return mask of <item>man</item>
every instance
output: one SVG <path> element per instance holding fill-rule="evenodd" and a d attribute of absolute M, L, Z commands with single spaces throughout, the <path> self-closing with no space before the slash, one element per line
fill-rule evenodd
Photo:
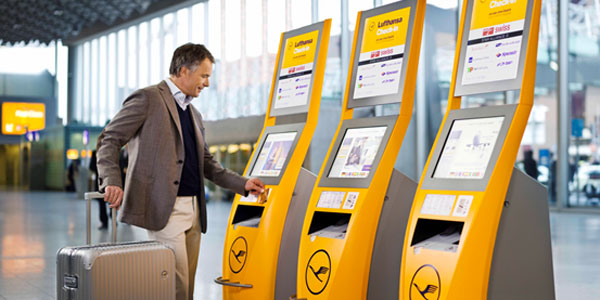
<path fill-rule="evenodd" d="M 119 208 L 123 199 L 121 221 L 147 229 L 149 238 L 167 243 L 175 250 L 176 262 L 176 284 L 178 300 L 193 299 L 194 280 L 201 234 L 206 232 L 206 210 L 204 190 L 204 177 L 239 194 L 260 194 L 265 187 L 259 179 L 247 179 L 223 167 L 212 157 L 204 140 L 204 129 L 201 115 L 190 103 L 204 88 L 208 87 L 214 61 L 213 55 L 202 45 L 188 43 L 175 50 L 170 67 L 170 77 L 158 84 L 136 91 L 125 100 L 121 109 L 100 135 L 97 146 L 98 171 L 100 191 L 105 191 L 105 201 L 110 203 L 110 207 Z M 119 151 L 124 144 L 128 144 L 129 160 L 123 193 L 119 159 Z"/>

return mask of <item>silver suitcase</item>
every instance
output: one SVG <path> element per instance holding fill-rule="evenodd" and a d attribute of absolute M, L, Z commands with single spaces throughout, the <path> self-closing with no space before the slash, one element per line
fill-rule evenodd
<path fill-rule="evenodd" d="M 173 250 L 162 243 L 151 241 L 116 243 L 116 210 L 112 208 L 112 243 L 90 245 L 91 241 L 91 199 L 104 197 L 99 193 L 86 193 L 85 198 L 87 202 L 87 246 L 65 247 L 59 250 L 57 254 L 57 299 L 95 299 L 126 300 L 141 299 L 145 300 L 158 299 L 175 299 L 175 256 Z"/>

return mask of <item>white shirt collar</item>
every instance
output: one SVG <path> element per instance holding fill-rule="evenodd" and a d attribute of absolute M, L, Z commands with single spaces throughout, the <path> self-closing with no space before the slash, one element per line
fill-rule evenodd
<path fill-rule="evenodd" d="M 181 108 L 181 109 L 185 111 L 193 99 L 193 98 L 194 97 L 185 95 L 173 82 L 170 77 L 165 80 L 171 92 L 177 103 Z"/>

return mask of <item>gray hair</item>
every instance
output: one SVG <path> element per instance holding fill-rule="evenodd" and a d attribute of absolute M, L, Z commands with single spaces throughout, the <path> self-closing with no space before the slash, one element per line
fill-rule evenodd
<path fill-rule="evenodd" d="M 186 66 L 185 67 L 193 71 L 197 68 L 200 63 L 206 59 L 210 59 L 211 63 L 215 63 L 215 59 L 205 46 L 201 44 L 186 43 L 175 50 L 173 56 L 170 66 L 169 71 L 171 75 L 178 75 L 182 67 Z"/>

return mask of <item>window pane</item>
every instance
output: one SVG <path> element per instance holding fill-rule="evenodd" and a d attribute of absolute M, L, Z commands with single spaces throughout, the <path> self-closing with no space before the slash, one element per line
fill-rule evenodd
<path fill-rule="evenodd" d="M 311 24 L 311 0 L 296 0 L 291 2 L 292 10 L 291 18 L 293 28 L 297 28 L 305 26 Z"/>
<path fill-rule="evenodd" d="M 118 33 L 118 54 L 117 52 L 119 62 L 118 66 L 118 86 L 121 90 L 125 89 L 126 80 L 125 75 L 125 67 L 126 69 L 125 63 L 127 58 L 125 50 L 127 41 L 126 40 L 126 31 L 121 29 Z"/>
<path fill-rule="evenodd" d="M 151 22 L 150 26 L 151 30 L 150 53 L 151 59 L 150 58 L 151 63 L 149 67 L 151 74 L 150 80 L 152 84 L 158 83 L 161 79 L 160 75 L 161 73 L 160 68 L 161 70 L 160 59 L 160 46 L 161 48 L 160 39 L 160 18 L 154 18 Z"/>
<path fill-rule="evenodd" d="M 91 76 L 90 75 L 91 84 L 90 111 L 88 112 L 91 116 L 91 119 L 89 119 L 90 124 L 95 125 L 98 121 L 98 74 L 98 39 L 94 39 L 91 43 L 91 66 L 90 70 Z"/>
<path fill-rule="evenodd" d="M 179 46 L 184 44 L 190 42 L 189 31 L 189 22 L 188 24 L 189 16 L 188 10 L 189 9 L 185 8 L 177 11 L 177 41 L 176 45 Z"/>
<path fill-rule="evenodd" d="M 110 119 L 113 117 L 116 112 L 117 108 L 116 104 L 120 99 L 116 92 L 117 90 L 117 85 L 116 70 L 117 66 L 116 47 L 116 33 L 111 33 L 108 37 L 108 70 L 107 68 L 108 76 L 107 88 L 108 102 L 108 114 L 107 118 Z"/>
<path fill-rule="evenodd" d="M 332 22 L 330 34 L 332 36 L 339 35 L 341 32 L 341 1 L 319 1 L 318 8 L 319 17 L 319 21 L 329 18 L 331 18 Z"/>
<path fill-rule="evenodd" d="M 139 49 L 138 54 L 139 52 L 138 59 L 139 63 L 138 74 L 138 78 L 139 82 L 138 87 L 144 87 L 149 85 L 148 78 L 148 54 L 149 50 L 148 45 L 148 26 L 149 26 L 148 22 L 142 22 L 139 27 Z"/>
<path fill-rule="evenodd" d="M 349 1 L 348 3 L 349 15 L 348 17 L 349 23 L 348 29 L 353 33 L 355 29 L 356 25 L 356 22 L 357 12 L 367 10 L 373 8 L 373 1 L 371 0 L 356 0 L 354 1 Z"/>
<path fill-rule="evenodd" d="M 570 168 L 568 176 L 570 180 L 568 187 L 570 192 L 567 206 L 598 206 L 600 201 L 600 79 L 598 68 L 600 64 L 600 21 L 598 17 L 600 10 L 600 3 L 596 1 L 567 1 L 569 11 L 568 60 L 570 104 L 571 109 L 570 120 L 570 135 L 568 151 Z M 556 1 L 549 1 L 548 6 L 552 9 L 556 5 Z M 552 68 L 553 55 L 551 55 L 550 67 Z M 548 123 L 557 122 L 552 120 Z"/>
<path fill-rule="evenodd" d="M 204 12 L 206 4 L 204 3 L 200 3 L 193 6 L 191 19 L 192 21 L 192 42 L 195 43 L 205 44 L 206 43 L 204 34 L 205 28 Z"/>
<path fill-rule="evenodd" d="M 97 125 L 103 125 L 107 117 L 108 113 L 108 107 L 107 80 L 107 43 L 107 36 L 102 36 L 99 40 L 99 68 L 98 72 L 99 80 L 99 89 L 98 110 L 97 112 L 98 116 Z"/>
<path fill-rule="evenodd" d="M 262 0 L 246 0 L 246 22 L 245 26 L 246 30 L 246 45 L 245 49 L 247 57 L 254 57 L 262 55 Z"/>
<path fill-rule="evenodd" d="M 241 23 L 240 0 L 229 0 L 225 2 L 225 9 L 226 13 L 225 28 L 226 48 L 225 55 L 227 61 L 235 61 L 240 59 L 241 53 L 241 47 L 240 43 L 241 37 Z"/>
<path fill-rule="evenodd" d="M 278 52 L 278 48 L 281 35 L 281 33 L 285 31 L 285 1 L 277 0 L 268 0 L 267 31 L 267 49 L 269 53 L 275 54 Z"/>
<path fill-rule="evenodd" d="M 341 17 L 341 1 L 319 1 L 319 20 L 323 20 L 328 18 L 332 18 L 332 27 L 331 27 L 328 56 L 326 66 L 322 93 L 323 97 L 329 100 L 341 101 L 343 93 L 341 55 L 341 49 L 339 45 L 341 44 L 341 25 L 340 21 Z"/>
<path fill-rule="evenodd" d="M 217 60 L 221 58 L 221 39 L 222 35 L 221 26 L 221 2 L 217 0 L 212 0 L 208 2 L 209 16 L 209 25 L 208 48 Z"/>
<path fill-rule="evenodd" d="M 138 54 L 137 44 L 136 38 L 137 30 L 136 26 L 131 26 L 128 30 L 128 42 L 127 40 L 128 46 L 128 71 L 127 69 L 128 74 L 127 78 L 128 88 L 131 90 L 137 89 L 137 74 L 136 70 L 137 70 L 136 62 Z"/>
<path fill-rule="evenodd" d="M 164 48 L 163 65 L 161 70 L 161 74 L 165 74 L 164 78 L 167 76 L 169 68 L 173 53 L 175 49 L 175 41 L 176 43 L 174 29 L 175 25 L 174 16 L 171 12 L 163 17 L 164 42 Z"/>

